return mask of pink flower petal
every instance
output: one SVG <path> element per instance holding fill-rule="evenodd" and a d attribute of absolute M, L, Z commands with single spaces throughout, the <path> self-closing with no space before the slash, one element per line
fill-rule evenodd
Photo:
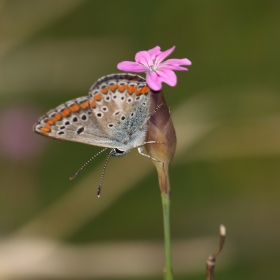
<path fill-rule="evenodd" d="M 135 56 L 135 61 L 144 65 L 147 67 L 150 67 L 148 66 L 153 65 L 153 62 L 150 55 L 148 51 L 142 51 L 138 52 Z"/>
<path fill-rule="evenodd" d="M 162 61 L 174 51 L 175 47 L 174 45 L 173 47 L 157 55 L 156 60 L 154 64 L 157 65 L 161 63 L 161 61 Z"/>
<path fill-rule="evenodd" d="M 181 65 L 185 65 L 189 66 L 192 65 L 191 61 L 189 59 L 185 58 L 181 59 L 169 59 L 163 62 L 162 64 L 166 64 Z"/>
<path fill-rule="evenodd" d="M 175 65 L 161 64 L 159 68 L 157 69 L 164 70 L 175 70 L 184 71 L 188 71 L 188 69 L 180 66 Z"/>
<path fill-rule="evenodd" d="M 161 47 L 157 46 L 152 49 L 148 50 L 148 52 L 150 55 L 152 60 L 154 60 L 155 59 L 157 55 L 161 53 L 160 48 Z"/>
<path fill-rule="evenodd" d="M 138 52 L 135 56 L 135 61 L 137 62 L 125 61 L 118 64 L 118 69 L 125 71 L 140 72 L 146 72 L 146 81 L 149 87 L 153 90 L 158 91 L 162 89 L 162 81 L 171 86 L 175 86 L 177 82 L 177 78 L 173 70 L 185 71 L 189 70 L 184 66 L 188 66 L 192 64 L 190 60 L 186 58 L 180 59 L 169 59 L 165 61 L 164 60 L 168 56 L 175 50 L 175 46 L 163 52 L 162 53 L 159 45 L 147 51 L 142 51 Z"/>
<path fill-rule="evenodd" d="M 162 82 L 164 82 L 170 86 L 175 86 L 177 83 L 177 78 L 175 73 L 171 70 L 157 70 L 157 74 L 161 77 Z"/>
<path fill-rule="evenodd" d="M 137 72 L 146 72 L 147 70 L 147 68 L 141 64 L 135 62 L 127 61 L 122 61 L 124 62 L 120 62 L 117 66 L 118 69 L 122 71 L 126 71 L 130 72 L 128 71 Z"/>
<path fill-rule="evenodd" d="M 146 76 L 146 80 L 148 85 L 152 90 L 157 91 L 161 90 L 162 86 L 161 85 L 161 77 L 159 76 L 154 72 L 148 72 Z"/>

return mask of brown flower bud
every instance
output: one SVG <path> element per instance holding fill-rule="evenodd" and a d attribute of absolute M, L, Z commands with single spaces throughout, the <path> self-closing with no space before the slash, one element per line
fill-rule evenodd
<path fill-rule="evenodd" d="M 151 144 L 146 144 L 145 149 L 146 147 L 147 154 L 160 162 L 152 160 L 156 167 L 158 172 L 159 178 L 159 182 L 161 191 L 170 194 L 169 186 L 168 169 L 176 149 L 176 143 L 177 143 L 175 130 L 172 121 L 169 109 L 165 101 L 162 91 L 158 92 L 152 92 L 152 112 L 156 110 L 152 115 L 149 120 L 147 135 L 146 141 L 156 141 L 161 143 Z"/>

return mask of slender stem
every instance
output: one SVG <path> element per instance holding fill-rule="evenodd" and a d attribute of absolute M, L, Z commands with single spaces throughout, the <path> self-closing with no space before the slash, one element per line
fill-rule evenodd
<path fill-rule="evenodd" d="M 163 212 L 164 232 L 165 254 L 165 280 L 171 280 L 173 279 L 172 272 L 172 263 L 171 250 L 170 229 L 170 187 L 169 180 L 168 169 L 166 169 L 164 163 L 162 163 L 162 164 L 158 166 L 157 171 L 158 171 L 159 183 L 161 193 Z"/>
<path fill-rule="evenodd" d="M 165 280 L 173 280 L 172 271 L 171 255 L 170 234 L 170 185 L 169 181 L 168 170 L 176 148 L 176 134 L 173 125 L 170 113 L 170 110 L 165 101 L 162 91 L 158 92 L 151 91 L 151 112 L 155 112 L 149 116 L 148 124 L 148 128 L 146 140 L 147 144 L 145 147 L 147 153 L 153 160 L 152 161 L 157 170 L 160 190 L 162 200 L 163 210 L 164 231 L 165 247 Z"/>
<path fill-rule="evenodd" d="M 162 199 L 163 213 L 164 231 L 165 249 L 165 280 L 171 280 L 173 279 L 172 272 L 172 265 L 171 250 L 170 231 L 170 198 L 169 194 L 163 193 L 161 195 Z"/>
<path fill-rule="evenodd" d="M 220 242 L 218 247 L 215 253 L 208 258 L 206 262 L 206 280 L 213 280 L 214 278 L 214 270 L 216 263 L 216 259 L 217 257 L 220 253 L 224 245 L 226 236 L 226 229 L 224 225 L 220 225 Z"/>

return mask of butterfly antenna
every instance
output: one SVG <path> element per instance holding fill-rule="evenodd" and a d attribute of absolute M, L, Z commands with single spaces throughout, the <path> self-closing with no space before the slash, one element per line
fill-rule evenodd
<path fill-rule="evenodd" d="M 109 159 L 111 156 L 113 150 L 111 150 L 108 154 L 108 155 L 105 162 L 101 176 L 100 182 L 97 192 L 97 197 L 100 198 L 101 196 L 101 189 L 104 177 L 105 172 Z"/>
<path fill-rule="evenodd" d="M 142 130 L 144 125 L 148 122 L 152 115 L 154 114 L 162 107 L 163 103 L 162 103 L 158 105 L 151 114 L 148 115 L 150 116 L 148 116 L 140 127 L 141 131 Z"/>
<path fill-rule="evenodd" d="M 109 148 L 105 148 L 103 149 L 96 154 L 91 158 L 84 164 L 83 164 L 81 168 L 70 177 L 70 180 L 73 180 L 82 170 L 85 166 L 86 166 L 95 158 L 100 154 L 106 150 L 107 149 Z"/>

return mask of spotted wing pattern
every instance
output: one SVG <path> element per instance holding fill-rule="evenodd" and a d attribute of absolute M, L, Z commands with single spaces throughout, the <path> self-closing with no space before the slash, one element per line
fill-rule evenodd
<path fill-rule="evenodd" d="M 151 92 L 144 79 L 138 75 L 126 74 L 113 74 L 101 78 L 91 87 L 88 97 L 81 97 L 67 102 L 50 111 L 40 118 L 34 126 L 34 131 L 40 134 L 54 138 L 110 148 L 118 148 L 124 151 L 130 150 L 134 147 L 143 145 L 146 137 L 147 123 L 150 114 L 151 96 Z"/>

